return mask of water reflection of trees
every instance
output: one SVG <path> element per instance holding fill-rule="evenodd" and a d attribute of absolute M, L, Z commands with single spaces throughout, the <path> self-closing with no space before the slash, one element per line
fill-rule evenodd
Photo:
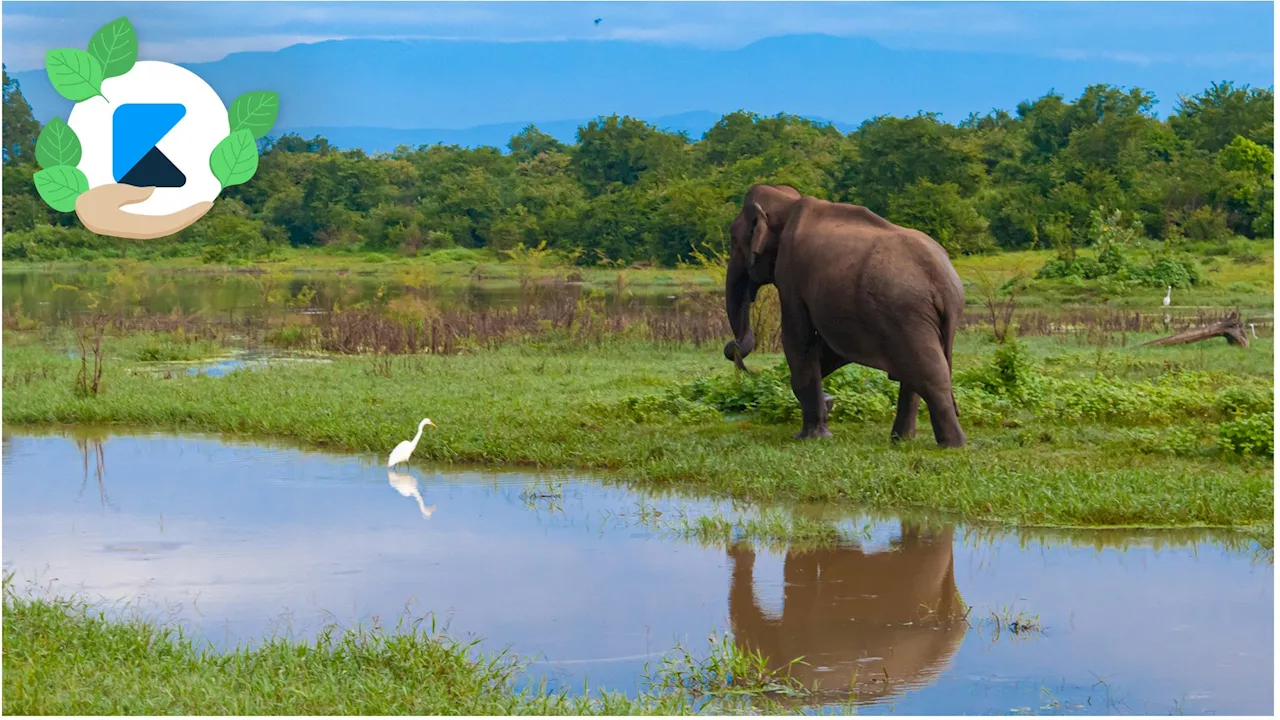
<path fill-rule="evenodd" d="M 78 437 L 74 440 L 82 455 L 83 467 L 83 477 L 81 486 L 77 498 L 81 499 L 87 489 L 90 476 L 90 467 L 91 457 L 101 506 L 114 508 L 107 494 L 104 481 L 105 467 L 104 441 L 100 438 Z"/>
<path fill-rule="evenodd" d="M 791 667 L 791 676 L 835 701 L 849 699 L 860 703 L 878 700 L 933 680 L 957 652 L 966 630 L 963 605 L 955 581 L 953 563 L 953 527 L 928 530 L 905 523 L 901 537 L 887 551 L 867 552 L 855 544 L 818 550 L 788 551 L 784 560 L 783 602 L 780 615 L 772 615 L 761 607 L 754 591 L 754 550 L 739 544 L 729 548 L 732 570 L 728 609 L 736 643 L 745 648 L 761 652 L 777 670 L 803 655 L 804 661 Z"/>

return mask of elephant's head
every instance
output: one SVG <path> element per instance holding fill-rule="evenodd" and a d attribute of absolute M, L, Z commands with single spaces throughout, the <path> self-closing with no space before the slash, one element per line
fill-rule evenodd
<path fill-rule="evenodd" d="M 734 362 L 741 370 L 747 370 L 741 360 L 756 347 L 750 323 L 750 308 L 760 286 L 773 282 L 778 239 L 790 215 L 791 209 L 801 196 L 793 187 L 756 184 L 746 193 L 741 210 L 730 226 L 731 252 L 727 268 L 725 293 L 727 314 L 734 337 L 724 348 L 725 357 Z"/>

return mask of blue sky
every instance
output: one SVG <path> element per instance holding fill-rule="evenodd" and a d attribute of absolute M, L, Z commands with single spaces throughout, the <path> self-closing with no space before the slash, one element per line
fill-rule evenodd
<path fill-rule="evenodd" d="M 991 3 L 947 2 L 770 3 L 760 2 L 562 2 L 558 3 L 488 2 L 411 3 L 407 2 L 145 2 L 123 3 L 11 2 L 3 5 L 3 59 L 10 71 L 42 68 L 44 51 L 58 47 L 82 47 L 95 29 L 116 16 L 127 15 L 138 29 L 142 57 L 173 62 L 212 61 L 236 51 L 273 50 L 294 44 L 345 38 L 447 38 L 500 41 L 591 39 L 645 41 L 730 49 L 770 36 L 816 32 L 873 39 L 890 48 L 1002 52 L 1072 60 L 1110 59 L 1137 65 L 1175 64 L 1230 73 L 1273 67 L 1273 5 L 1269 2 L 1013 2 Z"/>

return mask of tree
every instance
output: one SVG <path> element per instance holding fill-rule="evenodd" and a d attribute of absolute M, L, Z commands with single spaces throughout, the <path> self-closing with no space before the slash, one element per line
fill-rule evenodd
<path fill-rule="evenodd" d="M 562 152 L 566 147 L 554 137 L 540 130 L 533 124 L 529 124 L 509 140 L 508 147 L 512 154 L 519 160 L 526 160 L 548 152 Z"/>
<path fill-rule="evenodd" d="M 850 165 L 847 186 L 854 188 L 849 199 L 865 205 L 877 213 L 886 214 L 892 197 L 921 180 L 934 184 L 952 183 L 962 195 L 969 196 L 977 190 L 984 176 L 983 169 L 975 148 L 962 141 L 961 131 L 950 125 L 940 122 L 935 114 L 921 114 L 908 118 L 881 116 L 863 123 L 854 134 L 858 149 L 858 156 Z"/>
<path fill-rule="evenodd" d="M 898 224 L 924 232 L 944 247 L 951 256 L 989 251 L 993 249 L 986 219 L 980 216 L 972 201 L 962 197 L 958 186 L 953 183 L 935 184 L 926 179 L 920 179 L 892 198 L 887 218 Z"/>
<path fill-rule="evenodd" d="M 627 116 L 612 116 L 594 120 L 577 130 L 578 145 L 573 154 L 573 165 L 577 178 L 590 195 L 598 195 L 613 186 L 637 184 L 644 173 L 673 173 L 681 169 L 687 156 L 688 138 L 682 134 L 667 133 L 643 121 Z"/>
<path fill-rule="evenodd" d="M 3 67 L 3 107 L 2 111 L 3 163 L 7 165 L 14 164 L 29 164 L 35 162 L 35 146 L 41 127 L 34 117 L 30 106 L 23 96 L 18 82 L 7 74 L 7 67 Z"/>
<path fill-rule="evenodd" d="M 1247 85 L 1238 88 L 1230 81 L 1221 83 L 1213 83 L 1210 88 L 1199 94 L 1181 98 L 1176 111 L 1169 119 L 1169 124 L 1179 137 L 1208 152 L 1216 152 L 1227 146 L 1238 135 L 1269 148 L 1273 147 L 1274 94 L 1272 89 L 1251 88 Z"/>

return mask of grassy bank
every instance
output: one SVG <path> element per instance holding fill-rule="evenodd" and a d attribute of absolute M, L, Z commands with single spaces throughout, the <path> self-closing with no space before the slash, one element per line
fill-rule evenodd
<path fill-rule="evenodd" d="M 723 633 L 711 632 L 706 650 L 693 652 L 678 645 L 637 677 L 638 690 L 629 694 L 603 690 L 571 695 L 567 690 L 552 691 L 520 661 L 505 653 L 491 654 L 479 651 L 479 639 L 463 644 L 437 632 L 431 618 L 403 619 L 394 628 L 325 628 L 311 641 L 269 637 L 252 646 L 217 651 L 180 629 L 139 615 L 119 616 L 79 600 L 21 595 L 5 580 L 3 618 L 3 713 L 25 715 L 652 715 L 790 713 L 808 704 L 835 703 L 847 708 L 857 695 L 846 693 L 820 695 L 788 674 L 795 661 L 772 661 Z M 997 625 L 1010 622 L 994 615 Z"/>
<path fill-rule="evenodd" d="M 100 395 L 85 395 L 74 389 L 80 364 L 28 333 L 5 333 L 4 425 L 106 424 L 290 438 L 321 447 L 381 454 L 410 435 L 418 420 L 429 415 L 440 427 L 423 435 L 415 461 L 527 465 L 598 472 L 624 481 L 738 498 L 813 501 L 888 510 L 912 508 L 952 513 L 973 521 L 1066 526 L 1200 526 L 1269 528 L 1273 515 L 1271 432 L 1271 339 L 1263 338 L 1246 351 L 1217 343 L 1168 348 L 1102 348 L 1054 338 L 1026 338 L 1017 357 L 997 357 L 995 346 L 977 334 L 962 334 L 956 353 L 957 394 L 970 446 L 957 452 L 936 449 L 922 413 L 920 437 L 895 447 L 888 442 L 891 387 L 855 367 L 827 383 L 838 399 L 832 440 L 793 442 L 795 408 L 775 356 L 751 356 L 760 376 L 739 379 L 715 348 L 666 349 L 620 340 L 579 348 L 538 341 L 453 356 L 345 357 L 326 363 L 283 365 L 216 378 L 136 373 L 137 363 L 107 358 Z M 127 338 L 107 340 L 126 349 L 137 345 Z"/>
<path fill-rule="evenodd" d="M 216 653 L 175 629 L 139 619 L 117 620 L 74 601 L 22 598 L 7 592 L 4 605 L 3 712 L 20 715 L 157 715 L 180 714 L 221 715 L 615 715 L 688 713 L 690 705 L 681 695 L 647 695 L 637 700 L 613 693 L 573 698 L 539 688 L 515 689 L 522 668 L 508 657 L 478 654 L 473 644 L 460 644 L 421 626 L 402 627 L 396 633 L 350 629 L 324 633 L 313 642 L 270 639 L 256 647 Z"/>

